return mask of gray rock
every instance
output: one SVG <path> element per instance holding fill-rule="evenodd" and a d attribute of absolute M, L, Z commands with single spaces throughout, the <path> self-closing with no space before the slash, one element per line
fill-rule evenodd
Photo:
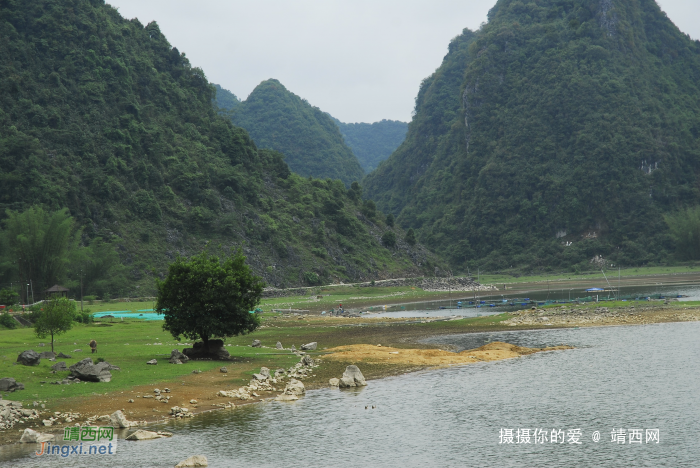
<path fill-rule="evenodd" d="M 19 383 L 13 378 L 8 378 L 4 378 L 0 379 L 0 391 L 5 391 L 12 392 L 16 390 L 23 390 L 25 386 L 21 383 Z"/>
<path fill-rule="evenodd" d="M 291 379 L 287 384 L 285 389 L 283 393 L 290 395 L 297 395 L 297 396 L 305 394 L 305 388 L 302 382 L 295 379 Z"/>
<path fill-rule="evenodd" d="M 296 350 L 296 348 L 293 344 L 290 349 L 291 349 L 292 352 L 295 352 Z"/>
<path fill-rule="evenodd" d="M 39 355 L 41 359 L 52 359 L 56 357 L 56 355 L 54 352 L 50 351 L 46 351 L 39 354 Z"/>
<path fill-rule="evenodd" d="M 261 367 L 261 369 L 259 373 L 260 374 L 264 376 L 268 379 L 271 378 L 271 374 L 269 368 L 265 367 Z"/>
<path fill-rule="evenodd" d="M 52 434 L 46 434 L 40 433 L 29 428 L 26 428 L 24 431 L 20 440 L 20 443 L 37 443 L 46 442 L 54 440 L 55 436 Z"/>
<path fill-rule="evenodd" d="M 276 349 L 280 350 L 284 349 L 281 343 L 281 342 L 278 341 L 276 344 Z"/>
<path fill-rule="evenodd" d="M 274 377 L 277 378 L 286 374 L 286 373 L 285 369 L 281 368 L 275 370 Z"/>
<path fill-rule="evenodd" d="M 362 386 L 366 386 L 367 384 L 360 370 L 357 366 L 353 365 L 347 366 L 345 371 L 339 382 L 339 387 L 342 388 L 355 387 Z"/>
<path fill-rule="evenodd" d="M 23 365 L 28 366 L 32 366 L 40 364 L 40 355 L 32 350 L 28 350 L 23 352 L 18 355 L 17 362 Z"/>
<path fill-rule="evenodd" d="M 58 358 L 69 359 L 73 358 L 69 355 L 67 355 L 61 352 L 60 351 L 56 357 Z"/>
<path fill-rule="evenodd" d="M 171 352 L 171 356 L 169 360 L 170 363 L 175 364 L 181 364 L 188 361 L 189 357 L 178 350 L 174 348 Z"/>
<path fill-rule="evenodd" d="M 253 341 L 251 346 L 254 347 L 261 347 L 262 345 L 260 341 L 261 340 L 255 340 Z"/>
<path fill-rule="evenodd" d="M 65 361 L 60 361 L 62 362 L 58 362 L 52 366 L 51 367 L 52 370 L 57 371 L 67 371 L 68 369 L 66 365 Z"/>
<path fill-rule="evenodd" d="M 203 467 L 208 467 L 208 462 L 206 457 L 202 455 L 196 455 L 188 458 L 178 463 L 174 468 L 184 468 Z"/>
<path fill-rule="evenodd" d="M 117 410 L 112 414 L 110 416 L 110 423 L 113 427 L 120 428 L 126 428 L 131 427 L 137 425 L 137 423 L 127 420 L 126 417 L 121 410 Z"/>
<path fill-rule="evenodd" d="M 161 438 L 164 437 L 155 432 L 139 429 L 125 438 L 125 440 L 133 441 L 144 440 L 148 440 Z"/>
<path fill-rule="evenodd" d="M 147 361 L 146 365 L 157 365 L 157 360 L 155 359 L 154 359 Z"/>
<path fill-rule="evenodd" d="M 82 381 L 103 382 L 109 382 L 112 376 L 109 370 L 110 364 L 105 362 L 94 364 L 93 363 L 91 358 L 86 358 L 69 367 L 71 374 Z"/>
<path fill-rule="evenodd" d="M 73 350 L 74 354 L 76 352 L 82 352 L 82 349 L 77 349 Z"/>
<path fill-rule="evenodd" d="M 339 386 L 339 379 L 335 378 L 331 378 L 329 381 L 329 385 L 334 387 Z"/>
<path fill-rule="evenodd" d="M 45 347 L 46 345 L 46 344 L 42 342 L 37 345 L 40 347 Z"/>
<path fill-rule="evenodd" d="M 228 371 L 227 367 L 221 367 L 220 370 L 221 373 L 227 373 Z"/>
<path fill-rule="evenodd" d="M 306 355 L 304 355 L 301 360 L 302 365 L 305 366 L 310 367 L 314 365 L 314 361 L 310 356 Z"/>
<path fill-rule="evenodd" d="M 310 342 L 312 343 L 305 344 L 300 347 L 301 350 L 305 350 L 307 351 L 312 350 L 316 350 L 317 348 L 317 342 Z"/>

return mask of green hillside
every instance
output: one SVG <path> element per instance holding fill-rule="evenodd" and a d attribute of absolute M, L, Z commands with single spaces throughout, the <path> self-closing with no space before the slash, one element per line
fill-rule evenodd
<path fill-rule="evenodd" d="M 652 0 L 623 1 L 545 0 L 534 2 L 499 0 L 489 14 L 489 21 L 477 32 L 466 30 L 452 41 L 441 66 L 422 83 L 405 143 L 365 181 L 367 191 L 381 209 L 398 215 L 401 225 L 416 228 L 421 241 L 449 258 L 456 268 L 477 265 L 501 268 L 513 265 L 537 268 L 548 266 L 587 267 L 594 256 L 601 255 L 612 263 L 632 265 L 666 260 L 674 248 L 663 214 L 699 204 L 698 173 L 700 166 L 700 43 L 681 33 Z"/>
<path fill-rule="evenodd" d="M 217 84 L 213 84 L 215 88 L 215 104 L 220 108 L 228 111 L 232 110 L 239 105 L 241 101 L 230 91 L 223 88 Z"/>
<path fill-rule="evenodd" d="M 369 173 L 375 169 L 379 164 L 390 156 L 404 140 L 408 127 L 407 123 L 385 119 L 381 121 L 372 123 L 344 123 L 334 119 L 339 128 L 344 140 L 356 156 L 365 172 Z"/>
<path fill-rule="evenodd" d="M 205 245 L 242 246 L 250 264 L 270 285 L 283 286 L 416 274 L 433 270 L 435 259 L 421 247 L 406 244 L 402 230 L 388 226 L 372 204 L 363 202 L 359 185 L 349 190 L 339 181 L 305 178 L 291 173 L 279 152 L 258 149 L 245 130 L 236 127 L 211 104 L 216 92 L 202 70 L 191 66 L 185 54 L 170 45 L 155 22 L 145 25 L 121 17 L 117 10 L 98 0 L 43 0 L 31 2 L 1 1 L 0 8 L 0 217 L 6 227 L 12 212 L 23 212 L 33 206 L 41 206 L 49 213 L 66 207 L 79 229 L 79 244 L 90 245 L 102 238 L 126 267 L 129 283 L 108 294 L 152 295 L 154 275 L 163 277 L 169 262 L 178 254 L 188 255 L 200 251 Z M 22 265 L 5 247 L 0 250 L 0 283 L 17 283 Z M 59 279 L 76 285 L 79 265 L 69 265 Z M 393 246 L 381 240 L 390 231 L 399 239 Z M 331 124 L 339 141 L 341 137 L 331 119 L 318 119 Z M 102 243 L 93 251 L 106 251 Z M 358 164 L 354 173 L 362 175 Z"/>
<path fill-rule="evenodd" d="M 286 161 L 291 170 L 301 175 L 322 178 L 341 179 L 347 187 L 354 181 L 363 179 L 364 172 L 357 159 L 345 142 L 332 118 L 320 110 L 289 91 L 278 80 L 270 79 L 259 84 L 247 98 L 236 107 L 232 117 L 234 124 L 246 129 L 258 147 L 272 149 L 283 153 Z"/>

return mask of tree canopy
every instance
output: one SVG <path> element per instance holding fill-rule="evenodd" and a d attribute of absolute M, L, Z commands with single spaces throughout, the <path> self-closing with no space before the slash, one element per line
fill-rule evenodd
<path fill-rule="evenodd" d="M 54 351 L 54 336 L 65 333 L 71 329 L 76 315 L 76 309 L 75 302 L 63 297 L 54 296 L 43 304 L 42 309 L 39 313 L 39 317 L 34 324 L 35 333 L 37 337 L 42 338 L 49 336 L 51 337 L 51 350 Z"/>
<path fill-rule="evenodd" d="M 229 337 L 252 332 L 258 327 L 259 321 L 256 314 L 249 312 L 254 310 L 260 300 L 264 284 L 261 278 L 253 275 L 241 250 L 221 258 L 206 251 L 187 259 L 178 256 L 169 268 L 167 277 L 162 281 L 157 281 L 158 294 L 155 309 L 157 313 L 165 315 L 163 329 L 169 332 L 178 340 L 183 336 L 193 340 L 200 338 L 206 346 L 211 337 Z"/>

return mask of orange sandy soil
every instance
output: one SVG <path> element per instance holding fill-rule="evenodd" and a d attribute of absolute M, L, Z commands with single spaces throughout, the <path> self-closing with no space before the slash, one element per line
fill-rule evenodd
<path fill-rule="evenodd" d="M 493 342 L 478 348 L 455 353 L 438 349 L 409 349 L 386 347 L 379 345 L 357 345 L 345 346 L 329 349 L 332 354 L 325 357 L 329 360 L 339 360 L 356 363 L 375 363 L 411 365 L 430 367 L 437 367 L 460 364 L 468 364 L 483 361 L 492 361 L 513 358 L 544 351 L 572 349 L 572 346 L 561 346 L 542 348 L 527 348 L 501 342 Z"/>

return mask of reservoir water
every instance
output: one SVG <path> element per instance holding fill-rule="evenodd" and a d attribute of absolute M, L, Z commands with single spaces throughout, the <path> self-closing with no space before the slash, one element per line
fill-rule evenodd
<path fill-rule="evenodd" d="M 330 389 L 311 391 L 294 403 L 270 402 L 233 410 L 208 413 L 188 421 L 173 422 L 151 427 L 173 431 L 173 438 L 135 442 L 119 441 L 117 454 L 86 457 L 34 457 L 35 447 L 9 446 L 0 448 L 0 465 L 24 467 L 171 467 L 194 453 L 206 455 L 211 467 L 269 467 L 292 466 L 345 467 L 449 467 L 642 466 L 697 467 L 700 462 L 700 401 L 697 394 L 700 383 L 700 322 L 650 325 L 469 334 L 430 338 L 431 342 L 451 344 L 463 350 L 496 340 L 528 346 L 571 344 L 577 349 L 542 353 L 509 360 L 425 371 L 369 382 L 369 386 L 356 391 Z M 534 429 L 545 431 L 547 442 L 534 444 Z M 512 430 L 514 442 L 520 429 L 521 443 L 499 443 L 510 440 L 502 430 Z M 525 443 L 525 429 L 529 429 L 531 443 Z M 599 431 L 600 439 L 594 442 L 594 432 Z M 652 437 L 658 428 L 658 442 Z M 551 443 L 553 429 L 557 443 Z M 638 429 L 642 443 L 636 443 Z"/>

